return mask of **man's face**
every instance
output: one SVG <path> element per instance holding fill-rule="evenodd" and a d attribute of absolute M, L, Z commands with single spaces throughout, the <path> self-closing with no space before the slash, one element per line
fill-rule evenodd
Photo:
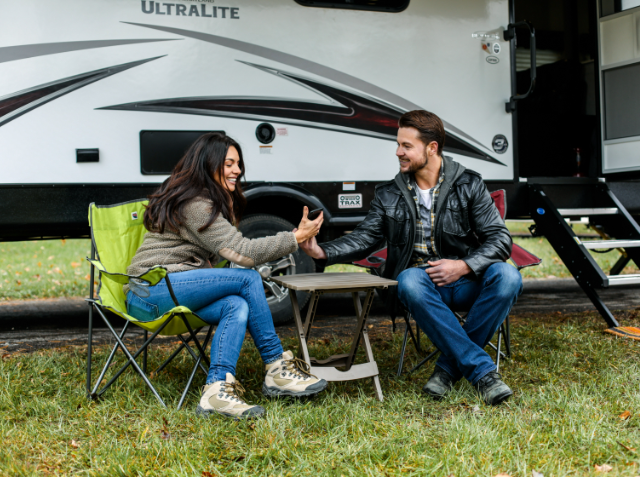
<path fill-rule="evenodd" d="M 410 127 L 406 128 L 399 128 L 397 136 L 397 142 L 398 146 L 396 152 L 399 162 L 401 173 L 415 173 L 424 168 L 427 164 L 427 148 L 423 142 L 419 139 L 419 133 L 417 129 Z"/>

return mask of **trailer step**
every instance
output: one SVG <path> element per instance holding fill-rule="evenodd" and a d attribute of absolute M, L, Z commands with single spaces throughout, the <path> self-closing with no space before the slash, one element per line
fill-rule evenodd
<path fill-rule="evenodd" d="M 616 319 L 598 294 L 597 290 L 614 286 L 633 285 L 640 286 L 640 273 L 624 275 L 619 275 L 631 261 L 640 265 L 640 226 L 628 212 L 606 183 L 585 184 L 571 193 L 555 189 L 547 185 L 532 183 L 528 184 L 531 216 L 535 222 L 534 235 L 545 236 L 558 256 L 567 267 L 585 293 L 610 327 L 620 326 Z M 596 228 L 601 236 L 592 240 L 581 240 L 568 223 L 568 218 L 588 217 L 591 225 Z M 605 272 L 590 252 L 594 251 L 599 252 L 607 249 L 614 249 L 622 252 L 610 271 Z M 544 189 L 553 194 L 571 208 L 559 208 L 552 201 Z"/>
<path fill-rule="evenodd" d="M 619 209 L 616 207 L 610 207 L 606 208 L 571 208 L 557 209 L 559 214 L 564 217 L 575 216 L 586 217 L 598 215 L 615 215 L 619 213 Z"/>
<path fill-rule="evenodd" d="M 640 240 L 617 240 L 613 239 L 611 240 L 596 240 L 582 241 L 583 246 L 588 249 L 606 249 L 621 248 L 636 247 L 640 247 Z"/>
<path fill-rule="evenodd" d="M 627 275 L 622 275 L 608 276 L 608 281 L 609 286 L 616 286 L 625 285 L 640 284 L 640 274 L 629 274 Z"/>

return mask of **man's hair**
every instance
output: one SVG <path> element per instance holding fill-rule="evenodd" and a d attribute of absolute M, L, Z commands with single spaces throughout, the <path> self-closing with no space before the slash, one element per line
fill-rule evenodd
<path fill-rule="evenodd" d="M 419 139 L 426 145 L 434 141 L 438 143 L 438 155 L 441 156 L 445 141 L 445 133 L 444 126 L 440 118 L 433 113 L 423 110 L 415 110 L 404 113 L 400 118 L 398 123 L 400 128 L 415 128 L 419 133 Z"/>

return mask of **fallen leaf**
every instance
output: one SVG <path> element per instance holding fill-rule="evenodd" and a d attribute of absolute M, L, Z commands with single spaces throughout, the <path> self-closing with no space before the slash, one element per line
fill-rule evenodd
<path fill-rule="evenodd" d="M 479 413 L 480 411 L 479 405 L 478 407 L 477 405 L 473 407 L 472 410 L 473 413 Z"/>
<path fill-rule="evenodd" d="M 631 412 L 627 410 L 618 416 L 620 419 L 621 420 L 626 420 L 630 418 L 631 416 Z"/>
<path fill-rule="evenodd" d="M 626 450 L 630 452 L 635 452 L 636 450 L 635 448 L 627 446 L 618 441 L 616 441 L 618 444 Z"/>
<path fill-rule="evenodd" d="M 163 440 L 167 440 L 171 439 L 171 435 L 168 431 L 168 422 L 167 420 L 164 416 L 162 417 L 163 421 L 163 427 L 160 432 L 160 435 Z"/>
<path fill-rule="evenodd" d="M 202 477 L 213 477 L 213 473 L 212 475 L 211 473 L 207 471 L 203 471 L 202 473 Z"/>
<path fill-rule="evenodd" d="M 81 266 L 81 264 L 77 262 L 71 262 L 71 264 L 72 268 L 76 268 Z"/>
<path fill-rule="evenodd" d="M 598 472 L 608 472 L 612 470 L 614 468 L 607 464 L 599 465 L 596 464 L 595 467 L 595 471 Z"/>
<path fill-rule="evenodd" d="M 508 474 L 504 473 L 499 473 L 501 474 L 498 474 L 494 477 L 512 477 Z"/>
<path fill-rule="evenodd" d="M 256 425 L 254 424 L 256 423 L 254 423 L 250 425 L 249 428 L 251 430 L 255 430 Z"/>
<path fill-rule="evenodd" d="M 74 448 L 79 448 L 79 442 L 74 439 L 72 439 L 70 445 Z"/>
<path fill-rule="evenodd" d="M 49 256 L 48 259 L 49 260 L 51 260 L 55 258 L 55 256 L 51 255 L 53 256 Z"/>
<path fill-rule="evenodd" d="M 532 477 L 544 477 L 544 475 L 543 474 L 538 472 L 534 470 L 532 470 Z"/>

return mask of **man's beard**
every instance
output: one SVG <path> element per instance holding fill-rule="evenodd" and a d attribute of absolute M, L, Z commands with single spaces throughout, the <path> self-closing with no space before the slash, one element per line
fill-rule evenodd
<path fill-rule="evenodd" d="M 426 167 L 428 161 L 427 160 L 427 156 L 425 153 L 422 163 L 417 164 L 412 162 L 410 165 L 409 169 L 409 173 L 414 174 Z"/>

